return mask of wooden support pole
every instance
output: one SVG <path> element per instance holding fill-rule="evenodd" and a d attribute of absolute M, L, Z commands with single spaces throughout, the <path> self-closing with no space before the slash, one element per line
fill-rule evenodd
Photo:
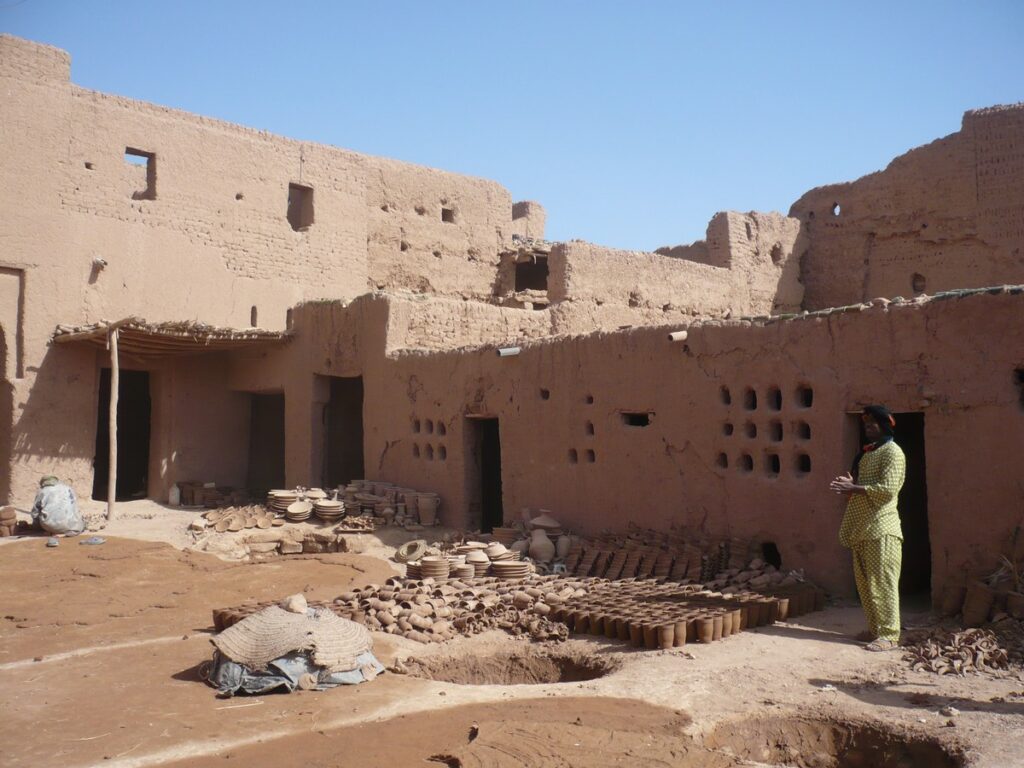
<path fill-rule="evenodd" d="M 117 415 L 119 388 L 119 379 L 118 328 L 112 328 L 108 333 L 111 366 L 109 412 L 109 459 L 107 508 L 106 517 L 108 521 L 113 519 L 116 493 L 118 444 L 117 439 Z"/>

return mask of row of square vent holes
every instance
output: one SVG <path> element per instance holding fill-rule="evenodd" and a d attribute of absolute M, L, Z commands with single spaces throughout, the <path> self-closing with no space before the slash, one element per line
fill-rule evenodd
<path fill-rule="evenodd" d="M 782 442 L 784 435 L 784 428 L 781 421 L 771 421 L 768 426 L 768 437 L 774 442 Z M 793 431 L 800 440 L 809 440 L 811 436 L 811 428 L 809 424 L 802 421 L 794 422 Z M 743 434 L 749 438 L 756 438 L 758 434 L 758 426 L 752 422 L 748 422 L 743 425 Z M 723 435 L 727 437 L 734 435 L 735 427 L 731 422 L 724 422 L 723 427 Z"/>
<path fill-rule="evenodd" d="M 812 387 L 803 385 L 796 388 L 794 392 L 793 401 L 797 408 L 807 409 L 811 408 L 813 404 L 814 393 Z M 774 411 L 781 411 L 783 407 L 783 393 L 779 387 L 769 387 L 764 394 L 764 400 L 768 409 Z M 746 387 L 742 394 L 742 404 L 744 409 L 752 411 L 758 409 L 758 398 L 757 391 L 751 387 Z M 720 396 L 722 404 L 729 406 L 733 403 L 733 397 L 729 387 L 723 385 L 720 389 Z"/>
<path fill-rule="evenodd" d="M 447 433 L 447 429 L 444 423 L 440 421 L 435 422 L 433 419 L 426 419 L 422 421 L 419 419 L 413 419 L 412 426 L 412 432 L 418 434 L 422 432 L 429 434 L 434 434 L 436 429 L 436 434 L 444 437 Z"/>
<path fill-rule="evenodd" d="M 762 468 L 765 474 L 772 476 L 778 476 L 782 469 L 782 459 L 779 454 L 768 452 L 762 458 Z M 792 469 L 798 475 L 805 475 L 811 472 L 811 457 L 805 453 L 799 453 L 792 457 Z M 754 457 L 746 453 L 741 453 L 735 462 L 736 469 L 742 473 L 753 473 L 755 469 Z M 729 456 L 724 452 L 720 452 L 716 460 L 717 466 L 722 469 L 728 469 L 730 465 Z"/>
<path fill-rule="evenodd" d="M 418 443 L 413 443 L 412 447 L 412 451 L 414 458 L 424 458 L 429 461 L 436 459 L 443 461 L 447 459 L 447 451 L 445 446 L 441 445 L 437 446 L 436 451 L 433 445 L 427 444 L 421 449 Z"/>
<path fill-rule="evenodd" d="M 289 182 L 287 199 L 286 218 L 294 231 L 307 231 L 314 222 L 314 188 L 307 185 Z M 157 178 L 156 165 L 156 153 L 126 146 L 124 156 L 125 162 L 132 166 L 144 169 L 145 179 L 145 186 L 133 192 L 132 199 L 141 200 L 155 200 L 157 196 L 156 189 Z M 456 212 L 454 208 L 445 206 L 443 199 L 439 217 L 443 223 L 456 223 Z M 429 211 L 425 205 L 416 205 L 415 212 L 423 217 Z M 88 161 L 84 163 L 86 170 L 95 170 L 95 163 Z M 238 192 L 235 196 L 236 201 L 244 200 L 244 193 Z M 383 203 L 381 210 L 390 211 L 392 206 Z"/>

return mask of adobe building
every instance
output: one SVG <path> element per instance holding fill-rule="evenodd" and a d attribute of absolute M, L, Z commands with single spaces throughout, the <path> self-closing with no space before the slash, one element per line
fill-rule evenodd
<path fill-rule="evenodd" d="M 960 132 L 905 154 L 876 175 L 807 192 L 786 214 L 720 212 L 709 222 L 706 241 L 644 253 L 544 240 L 544 209 L 535 202 L 517 202 L 497 183 L 300 141 L 76 87 L 65 51 L 0 35 L 2 217 L 0 221 L 0 346 L 5 362 L 0 398 L 0 500 L 27 506 L 41 474 L 57 473 L 85 497 L 106 498 L 111 328 L 119 329 L 118 498 L 165 499 L 173 483 L 198 480 L 260 492 L 275 486 L 334 485 L 362 476 L 440 492 L 445 525 L 487 529 L 525 507 L 550 509 L 579 533 L 641 525 L 774 543 L 785 567 L 801 568 L 832 591 L 853 592 L 848 559 L 836 537 L 844 503 L 828 490 L 828 480 L 848 469 L 859 442 L 857 410 L 880 401 L 894 410 L 910 469 L 901 504 L 907 540 L 904 571 L 907 590 L 933 593 L 970 571 L 992 568 L 1022 519 L 1024 434 L 1024 105 L 967 112 Z"/>

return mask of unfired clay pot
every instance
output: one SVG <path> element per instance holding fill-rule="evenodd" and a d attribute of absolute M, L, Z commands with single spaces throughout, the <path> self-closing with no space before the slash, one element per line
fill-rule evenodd
<path fill-rule="evenodd" d="M 557 538 L 555 558 L 559 560 L 564 560 L 568 553 L 571 543 L 571 539 L 568 535 L 564 535 Z"/>
<path fill-rule="evenodd" d="M 545 563 L 551 562 L 555 555 L 556 548 L 543 529 L 534 529 L 531 535 L 531 540 L 529 548 L 529 554 L 536 562 Z"/>

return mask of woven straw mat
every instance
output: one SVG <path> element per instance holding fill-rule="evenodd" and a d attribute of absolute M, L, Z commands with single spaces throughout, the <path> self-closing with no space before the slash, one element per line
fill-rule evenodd
<path fill-rule="evenodd" d="M 216 648 L 231 660 L 255 670 L 263 670 L 270 661 L 296 650 L 310 650 L 315 663 L 333 672 L 348 671 L 357 667 L 356 657 L 372 648 L 372 637 L 365 627 L 337 616 L 329 610 L 323 608 L 316 610 L 312 616 L 290 612 L 274 605 L 239 622 L 210 639 Z"/>

